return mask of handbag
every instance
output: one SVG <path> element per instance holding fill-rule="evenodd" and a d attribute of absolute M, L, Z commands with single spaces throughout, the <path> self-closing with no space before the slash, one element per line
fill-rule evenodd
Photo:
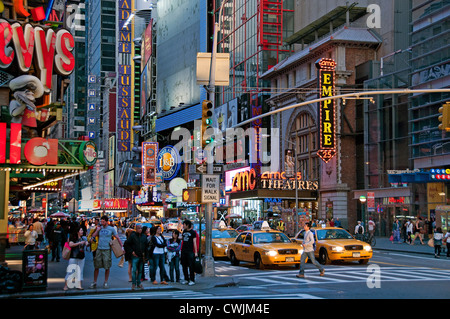
<path fill-rule="evenodd" d="M 124 255 L 124 252 L 122 248 L 117 239 L 118 238 L 115 238 L 110 241 L 110 245 L 115 256 L 117 258 L 122 257 L 120 256 Z"/>
<path fill-rule="evenodd" d="M 196 257 L 194 263 L 194 272 L 197 274 L 202 274 L 203 270 L 202 264 L 201 261 L 199 257 Z"/>
<path fill-rule="evenodd" d="M 431 238 L 428 242 L 428 246 L 433 247 L 434 247 L 434 238 Z"/>
<path fill-rule="evenodd" d="M 62 252 L 62 258 L 66 260 L 69 260 L 70 258 L 71 253 L 71 249 L 68 242 L 67 241 L 64 245 Z"/>

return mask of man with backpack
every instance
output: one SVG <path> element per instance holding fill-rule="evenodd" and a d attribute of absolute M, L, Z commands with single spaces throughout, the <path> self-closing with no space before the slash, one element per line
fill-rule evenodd
<path fill-rule="evenodd" d="M 355 235 L 356 239 L 361 240 L 363 240 L 364 231 L 364 227 L 361 225 L 361 221 L 358 221 L 358 223 L 356 227 L 355 228 Z"/>
<path fill-rule="evenodd" d="M 320 272 L 320 276 L 324 276 L 324 269 L 318 262 L 315 258 L 314 253 L 316 247 L 315 242 L 314 234 L 310 231 L 311 223 L 307 222 L 303 227 L 305 231 L 303 243 L 302 242 L 303 249 L 303 253 L 301 257 L 299 274 L 295 276 L 299 278 L 304 278 L 304 267 L 306 263 L 306 258 L 310 259 L 312 264 L 318 268 Z"/>

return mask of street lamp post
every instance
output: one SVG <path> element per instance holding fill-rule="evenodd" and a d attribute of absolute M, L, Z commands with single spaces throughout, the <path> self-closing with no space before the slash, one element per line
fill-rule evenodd
<path fill-rule="evenodd" d="M 365 219 L 365 206 L 366 200 L 367 200 L 365 196 L 361 195 L 359 199 L 361 203 L 362 216 L 361 217 L 363 224 L 364 228 L 366 224 Z"/>
<path fill-rule="evenodd" d="M 297 160 L 295 148 L 292 149 L 292 153 L 294 160 L 294 177 L 295 197 L 295 222 L 294 233 L 297 234 L 299 230 L 298 223 L 299 223 L 298 216 L 298 188 L 297 169 L 298 169 L 297 164 Z M 285 139 L 283 139 L 287 142 L 295 146 L 295 145 L 292 141 Z"/>
<path fill-rule="evenodd" d="M 206 207 L 205 216 L 205 256 L 203 262 L 203 275 L 206 277 L 211 277 L 215 276 L 214 261 L 212 254 L 212 221 L 213 207 L 212 203 L 207 203 L 205 209 Z M 227 0 L 223 0 L 221 5 L 219 11 L 218 21 L 215 22 L 214 29 L 214 34 L 212 50 L 210 68 L 209 89 L 209 100 L 212 102 L 213 110 L 215 105 L 215 84 L 216 70 L 217 48 L 217 41 L 218 34 L 220 27 L 220 18 L 222 14 L 223 8 Z M 213 160 L 209 159 L 207 167 L 207 174 L 213 174 Z M 213 156 L 212 152 L 208 155 Z"/>

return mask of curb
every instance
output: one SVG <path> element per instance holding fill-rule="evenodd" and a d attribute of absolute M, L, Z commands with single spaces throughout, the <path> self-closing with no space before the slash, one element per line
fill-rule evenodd
<path fill-rule="evenodd" d="M 10 294 L 0 295 L 0 299 L 17 299 L 38 298 L 43 297 L 48 298 L 52 298 L 72 296 L 83 296 L 108 294 L 117 293 L 126 293 L 147 292 L 152 291 L 156 293 L 160 291 L 180 291 L 189 290 L 181 288 L 170 286 L 164 287 L 152 287 L 146 288 L 139 290 L 131 290 L 131 288 L 124 288 L 92 289 L 88 288 L 84 290 L 80 291 L 75 289 L 66 291 L 56 291 L 52 292 L 44 291 L 24 291 L 14 294 Z M 231 278 L 231 281 L 227 282 L 223 282 L 215 284 L 201 284 L 202 289 L 207 289 L 209 285 L 213 288 L 227 287 L 231 287 L 238 286 L 238 282 Z M 191 289 L 188 289 L 195 291 L 198 286 Z"/>

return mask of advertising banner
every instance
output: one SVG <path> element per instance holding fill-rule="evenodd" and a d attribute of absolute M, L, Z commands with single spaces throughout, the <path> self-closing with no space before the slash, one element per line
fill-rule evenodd
<path fill-rule="evenodd" d="M 158 151 L 158 142 L 143 142 L 142 145 L 142 185 L 147 185 L 156 184 L 156 172 L 157 168 L 156 163 Z"/>

